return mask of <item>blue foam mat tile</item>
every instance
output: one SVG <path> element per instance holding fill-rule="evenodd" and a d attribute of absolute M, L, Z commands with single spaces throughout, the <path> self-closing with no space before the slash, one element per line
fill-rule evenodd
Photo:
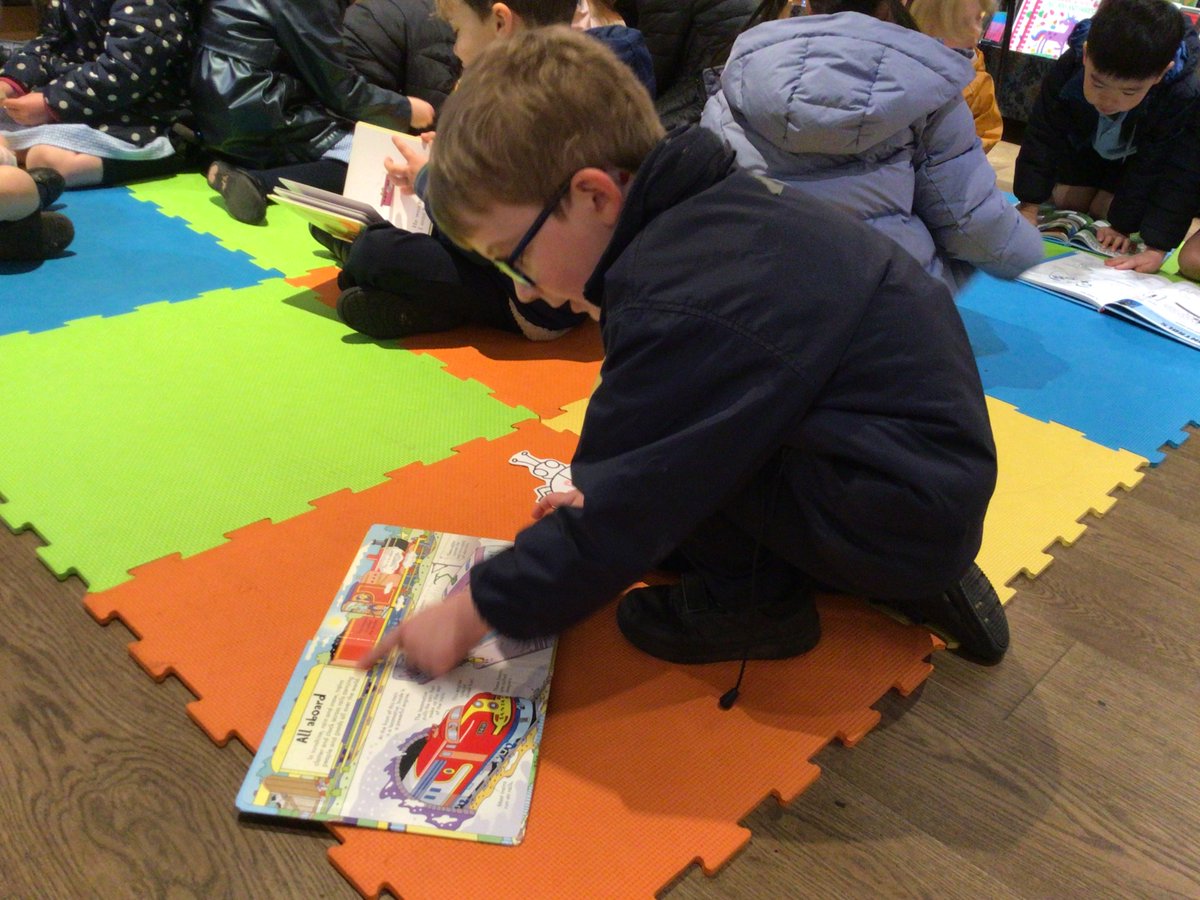
<path fill-rule="evenodd" d="M 195 233 L 183 221 L 162 215 L 154 206 L 137 201 L 125 187 L 67 191 L 54 208 L 72 219 L 77 237 L 62 257 L 40 263 L 0 263 L 0 334 L 46 331 L 83 317 L 118 315 L 152 302 L 187 300 L 216 289 L 248 287 L 281 273 L 255 266 L 245 254 L 226 250 L 210 235 Z"/>
<path fill-rule="evenodd" d="M 1014 405 L 1031 417 L 1063 424 L 1112 449 L 1123 449 L 1141 455 L 1155 465 L 1165 457 L 1160 449 L 1165 443 L 1176 446 L 1188 436 L 1182 427 L 1200 421 L 1200 351 L 1127 322 L 1019 282 L 1001 281 L 981 273 L 958 295 L 957 302 L 972 343 L 986 393 Z"/>

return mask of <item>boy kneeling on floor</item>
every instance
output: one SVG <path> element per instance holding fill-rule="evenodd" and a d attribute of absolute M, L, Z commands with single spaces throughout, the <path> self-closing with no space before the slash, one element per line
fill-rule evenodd
<path fill-rule="evenodd" d="M 670 567 L 682 575 L 678 585 L 635 589 L 621 600 L 616 614 L 625 637 L 648 654 L 679 663 L 790 657 L 812 649 L 820 635 L 815 588 L 868 597 L 955 639 L 966 656 L 997 662 L 1008 648 L 1008 626 L 995 592 L 973 563 L 996 473 L 995 451 L 977 368 L 950 293 L 892 241 L 797 190 L 738 171 L 717 138 L 697 128 L 664 134 L 646 91 L 606 47 L 564 28 L 537 29 L 488 48 L 444 108 L 430 164 L 429 187 L 440 227 L 463 246 L 492 260 L 518 284 L 519 297 L 588 312 L 600 321 L 606 358 L 571 468 L 577 491 L 548 497 L 512 549 L 476 566 L 446 601 L 403 622 L 382 640 L 369 664 L 400 645 L 410 665 L 437 676 L 451 669 L 490 628 L 519 639 L 556 633 L 596 611 L 650 569 Z"/>

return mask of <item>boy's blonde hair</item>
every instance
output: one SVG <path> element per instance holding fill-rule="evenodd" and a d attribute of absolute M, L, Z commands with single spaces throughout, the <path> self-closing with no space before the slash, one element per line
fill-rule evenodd
<path fill-rule="evenodd" d="M 967 0 L 913 0 L 907 8 L 922 32 L 933 37 L 944 40 L 952 38 L 959 27 L 958 11 Z M 993 12 L 996 7 L 996 0 L 975 0 L 981 12 L 985 16 Z"/>
<path fill-rule="evenodd" d="M 470 67 L 442 109 L 429 165 L 428 196 L 438 226 L 453 240 L 462 244 L 471 235 L 465 219 L 482 217 L 498 204 L 539 206 L 545 203 L 579 170 L 588 166 L 634 173 L 664 134 L 647 91 L 630 69 L 596 39 L 559 26 L 532 30 L 490 45 Z"/>

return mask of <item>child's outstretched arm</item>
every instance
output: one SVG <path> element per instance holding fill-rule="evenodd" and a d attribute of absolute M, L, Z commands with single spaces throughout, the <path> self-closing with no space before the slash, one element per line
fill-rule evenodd
<path fill-rule="evenodd" d="M 442 675 L 454 668 L 465 658 L 468 651 L 482 640 L 491 629 L 479 614 L 473 601 L 468 578 L 440 602 L 412 615 L 386 634 L 359 663 L 360 668 L 369 668 L 398 649 L 403 650 L 408 665 L 434 677 Z"/>

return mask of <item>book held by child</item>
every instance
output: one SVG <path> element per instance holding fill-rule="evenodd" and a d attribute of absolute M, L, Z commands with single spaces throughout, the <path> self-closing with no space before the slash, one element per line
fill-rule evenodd
<path fill-rule="evenodd" d="M 392 139 L 402 140 L 424 153 L 423 144 L 419 138 L 360 121 L 355 127 L 343 194 L 338 194 L 286 179 L 280 179 L 283 186 L 270 195 L 270 199 L 289 208 L 319 228 L 341 239 L 351 241 L 365 226 L 387 222 L 411 232 L 430 233 L 432 225 L 421 200 L 415 195 L 403 193 L 393 185 L 384 166 L 386 158 L 399 158 Z"/>
<path fill-rule="evenodd" d="M 1106 266 L 1103 258 L 1086 253 L 1071 253 L 1049 259 L 1019 275 L 1020 280 L 1104 312 L 1123 317 L 1200 350 L 1200 286 L 1187 281 L 1174 281 L 1163 276 L 1116 269 Z"/>
<path fill-rule="evenodd" d="M 508 542 L 377 524 L 371 528 L 316 634 L 304 650 L 237 797 L 242 812 L 326 821 L 507 844 L 518 844 L 524 835 L 555 650 L 553 638 L 521 643 L 492 633 L 471 651 L 466 661 L 445 676 L 432 680 L 408 668 L 399 653 L 365 671 L 356 665 L 386 632 L 420 608 L 437 603 L 465 579 L 472 566 L 509 546 Z"/>
<path fill-rule="evenodd" d="M 1100 228 L 1111 227 L 1105 220 L 1097 220 L 1086 214 L 1070 210 L 1057 210 L 1052 207 L 1044 207 L 1039 210 L 1038 227 L 1045 239 L 1109 257 L 1125 255 L 1106 248 L 1101 243 L 1097 233 Z M 1145 248 L 1142 242 L 1136 242 L 1130 253 L 1139 253 Z"/>

